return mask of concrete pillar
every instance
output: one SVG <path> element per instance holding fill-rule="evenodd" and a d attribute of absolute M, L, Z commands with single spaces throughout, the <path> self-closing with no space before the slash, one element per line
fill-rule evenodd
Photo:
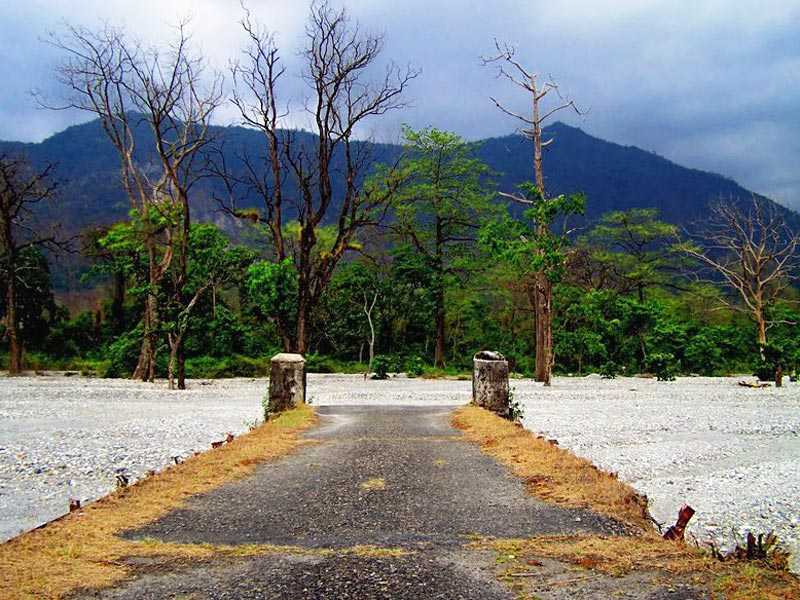
<path fill-rule="evenodd" d="M 505 417 L 509 414 L 509 366 L 507 361 L 501 353 L 490 351 L 481 351 L 474 356 L 473 387 L 473 403 Z"/>
<path fill-rule="evenodd" d="M 271 358 L 271 366 L 269 388 L 269 413 L 277 413 L 292 408 L 299 404 L 305 403 L 306 393 L 305 359 L 299 354 L 280 353 Z"/>

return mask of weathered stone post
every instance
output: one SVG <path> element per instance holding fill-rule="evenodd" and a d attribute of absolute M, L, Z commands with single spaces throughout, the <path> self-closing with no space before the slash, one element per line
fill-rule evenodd
<path fill-rule="evenodd" d="M 305 360 L 301 354 L 280 353 L 271 358 L 271 366 L 269 388 L 269 413 L 277 413 L 292 408 L 299 404 L 305 403 L 306 392 Z"/>
<path fill-rule="evenodd" d="M 509 366 L 507 361 L 500 352 L 482 351 L 474 355 L 473 388 L 473 403 L 505 417 L 509 414 Z"/>

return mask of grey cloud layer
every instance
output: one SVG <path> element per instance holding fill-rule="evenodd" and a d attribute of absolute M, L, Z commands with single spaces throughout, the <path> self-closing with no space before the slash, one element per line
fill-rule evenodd
<path fill-rule="evenodd" d="M 479 56 L 491 51 L 494 36 L 518 45 L 524 62 L 550 75 L 590 113 L 567 120 L 600 137 L 653 150 L 685 165 L 714 171 L 733 177 L 746 186 L 800 210 L 800 114 L 800 5 L 795 1 L 714 0 L 676 1 L 587 0 L 574 2 L 415 0 L 401 2 L 350 0 L 347 6 L 366 28 L 387 33 L 386 56 L 421 67 L 423 72 L 410 91 L 413 106 L 376 125 L 376 136 L 396 140 L 400 123 L 451 129 L 471 139 L 511 132 L 516 125 L 493 108 L 487 97 L 490 92 L 521 108 L 525 100 L 480 63 Z M 34 87 L 56 95 L 51 68 L 57 56 L 39 40 L 65 20 L 94 26 L 102 19 L 125 24 L 132 32 L 152 42 L 169 35 L 169 24 L 190 13 L 196 41 L 215 66 L 223 70 L 240 45 L 238 0 L 182 0 L 170 2 L 167 13 L 159 1 L 86 0 L 78 4 L 67 0 L 12 1 L 0 8 L 0 38 L 6 59 L 0 65 L 0 74 L 6 84 L 0 100 L 0 139 L 40 140 L 81 117 L 75 114 L 37 110 L 27 92 Z M 251 0 L 248 4 L 265 26 L 276 31 L 291 63 L 300 44 L 306 7 L 302 2 Z M 285 81 L 286 94 L 299 101 L 303 83 L 294 76 Z M 219 116 L 226 123 L 234 120 L 229 109 Z M 292 122 L 303 126 L 305 117 L 298 111 Z"/>

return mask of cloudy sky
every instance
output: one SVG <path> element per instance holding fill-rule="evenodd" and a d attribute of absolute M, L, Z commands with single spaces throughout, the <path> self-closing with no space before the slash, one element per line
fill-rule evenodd
<path fill-rule="evenodd" d="M 495 36 L 518 46 L 521 60 L 539 72 L 553 77 L 588 114 L 565 119 L 597 137 L 654 151 L 684 165 L 721 173 L 798 210 L 800 204 L 800 0 L 561 0 L 346 0 L 347 7 L 366 29 L 386 33 L 385 57 L 417 66 L 423 71 L 410 90 L 411 107 L 373 125 L 376 137 L 396 140 L 400 123 L 449 129 L 471 139 L 510 133 L 517 125 L 496 110 L 488 99 L 489 93 L 522 108 L 526 99 L 480 63 L 480 56 L 491 52 Z M 43 42 L 49 32 L 62 30 L 64 22 L 95 27 L 104 21 L 121 26 L 150 44 L 163 43 L 174 34 L 173 25 L 189 14 L 194 43 L 207 56 L 213 68 L 224 70 L 243 42 L 237 21 L 242 17 L 238 0 L 8 0 L 0 2 L 0 81 L 0 139 L 38 141 L 86 117 L 78 114 L 38 109 L 29 94 L 33 88 L 56 100 L 60 92 L 52 80 L 58 53 Z M 283 88 L 288 100 L 300 102 L 304 85 L 296 73 L 307 7 L 303 0 L 248 0 L 253 15 L 276 34 L 292 73 Z M 221 123 L 236 122 L 229 108 L 218 115 Z M 292 124 L 302 126 L 304 117 L 298 113 Z"/>

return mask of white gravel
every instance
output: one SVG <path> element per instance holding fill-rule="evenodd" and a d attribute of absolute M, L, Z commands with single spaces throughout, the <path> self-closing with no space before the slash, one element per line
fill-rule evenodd
<path fill-rule="evenodd" d="M 773 530 L 794 555 L 793 570 L 800 570 L 800 389 L 800 385 L 787 382 L 783 388 L 749 389 L 737 385 L 738 378 L 680 378 L 674 382 L 658 382 L 652 379 L 624 378 L 605 380 L 592 376 L 584 378 L 556 378 L 550 390 L 528 380 L 514 381 L 516 396 L 525 407 L 524 426 L 533 431 L 558 440 L 559 444 L 613 472 L 649 497 L 653 517 L 667 524 L 674 523 L 680 505 L 685 502 L 697 511 L 688 531 L 698 540 L 727 548 L 737 539 L 742 540 L 748 531 L 765 533 Z"/>
<path fill-rule="evenodd" d="M 231 380 L 215 382 L 191 382 L 189 391 L 168 391 L 162 383 L 154 385 L 128 381 L 44 376 L 0 379 L 0 542 L 59 516 L 67 510 L 70 497 L 88 501 L 106 494 L 115 487 L 116 469 L 123 469 L 133 481 L 151 469 L 158 470 L 171 463 L 174 456 L 184 457 L 198 450 L 208 449 L 212 441 L 223 439 L 227 431 L 237 434 L 247 429 L 246 422 L 258 419 L 266 383 L 253 384 L 248 380 Z"/>
<path fill-rule="evenodd" d="M 682 378 L 675 382 L 657 382 L 651 379 L 623 378 L 609 381 L 591 378 L 557 378 L 549 390 L 530 380 L 513 380 L 516 398 L 525 406 L 524 426 L 618 474 L 648 496 L 655 519 L 672 523 L 683 501 L 698 510 L 689 530 L 693 536 L 725 546 L 749 530 L 762 533 L 773 529 L 797 556 L 800 549 L 800 385 L 788 384 L 782 389 L 753 390 L 740 387 L 731 378 Z M 171 463 L 173 456 L 186 456 L 224 437 L 228 431 L 238 434 L 259 418 L 267 381 L 244 379 L 192 382 L 187 392 L 169 392 L 163 384 L 151 385 L 127 381 L 56 377 L 0 379 L 0 541 L 64 513 L 69 498 L 94 499 L 113 489 L 116 469 L 123 468 L 135 479 L 150 469 L 158 470 Z M 465 403 L 470 399 L 470 381 L 430 381 L 415 379 L 365 380 L 359 375 L 313 375 L 309 375 L 309 396 L 313 404 L 362 404 L 443 405 Z"/>

